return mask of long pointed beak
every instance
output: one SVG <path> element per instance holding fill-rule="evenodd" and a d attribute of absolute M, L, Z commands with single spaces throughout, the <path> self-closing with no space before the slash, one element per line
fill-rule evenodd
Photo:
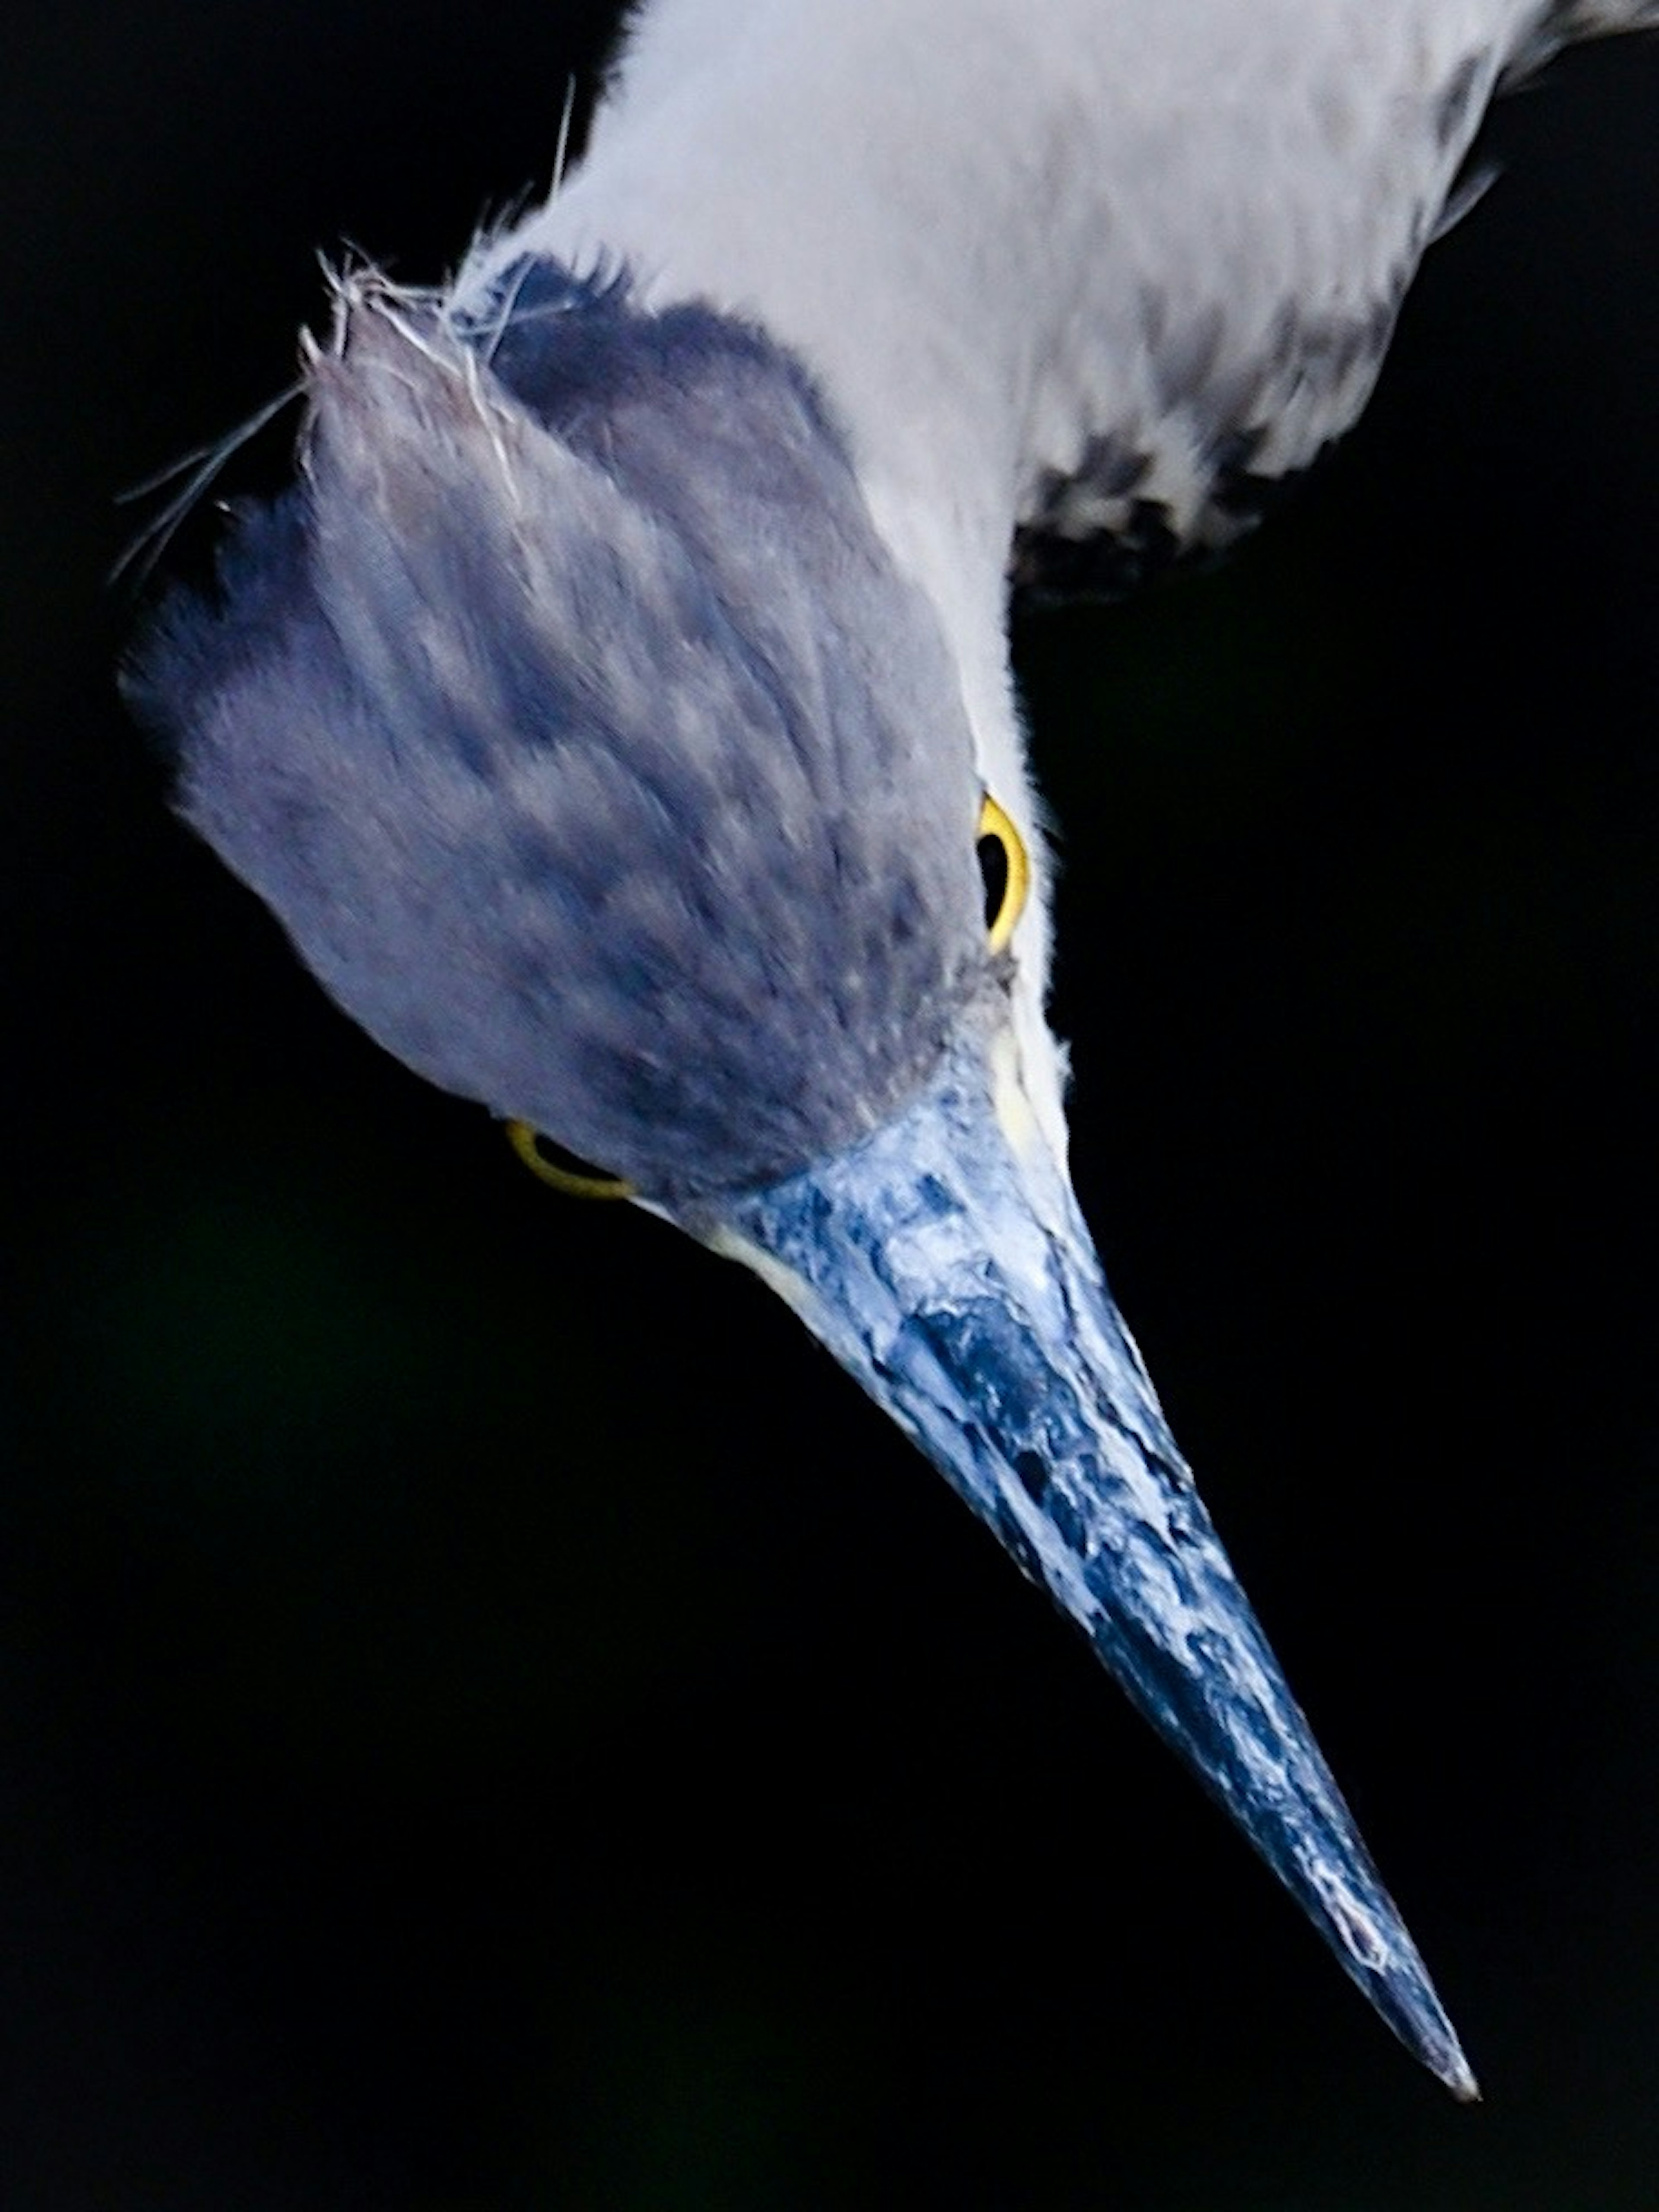
<path fill-rule="evenodd" d="M 1076 1620 L 1134 1704 L 1219 1798 L 1326 1937 L 1342 1965 L 1401 2039 L 1461 2100 L 1479 2094 L 1455 2036 L 1219 1543 L 1109 1292 L 1066 1176 L 1036 1130 L 1016 1086 L 995 1081 L 977 1042 L 964 1042 L 907 1112 L 845 1154 L 762 1192 L 679 1218 L 695 1235 L 756 1267 L 934 1462 L 1030 1576 Z"/>

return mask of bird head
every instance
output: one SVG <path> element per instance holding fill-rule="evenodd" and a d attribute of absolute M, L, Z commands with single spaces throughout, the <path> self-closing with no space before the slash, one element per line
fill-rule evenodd
<path fill-rule="evenodd" d="M 236 517 L 211 600 L 176 597 L 163 608 L 128 678 L 135 705 L 176 747 L 181 811 L 278 915 L 302 957 L 343 1007 L 410 1067 L 598 1166 L 605 1182 L 757 1270 L 899 1423 L 1085 1632 L 1131 1696 L 1237 1817 L 1395 2029 L 1455 2088 L 1473 2089 L 1453 2034 L 1234 1577 L 1106 1286 L 1027 1063 L 1044 982 L 1016 929 L 1033 869 L 1006 794 L 986 789 L 945 631 L 871 520 L 848 441 L 806 370 L 762 331 L 696 302 L 647 312 L 622 280 L 526 258 L 507 265 L 470 309 L 366 276 L 339 281 L 332 335 L 308 349 L 299 481 L 275 505 Z"/>

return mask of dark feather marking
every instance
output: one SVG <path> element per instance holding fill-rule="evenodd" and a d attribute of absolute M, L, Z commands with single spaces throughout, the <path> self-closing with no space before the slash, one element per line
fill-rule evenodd
<path fill-rule="evenodd" d="M 1184 550 L 1162 502 L 1137 499 L 1121 527 L 1079 535 L 1028 527 L 1017 533 L 1010 571 L 1012 586 L 1034 605 L 1085 599 L 1113 602 L 1132 597 L 1171 569 L 1182 558 Z"/>
<path fill-rule="evenodd" d="M 1012 549 L 1009 574 L 1014 589 L 1036 604 L 1079 599 L 1121 600 L 1178 567 L 1208 563 L 1300 483 L 1334 437 L 1297 465 L 1267 472 L 1255 465 L 1269 442 L 1283 392 L 1295 383 L 1362 398 L 1387 351 L 1408 273 L 1402 266 L 1362 314 L 1312 317 L 1286 301 L 1258 358 L 1225 368 L 1224 324 L 1217 310 L 1176 328 L 1163 298 L 1149 288 L 1142 300 L 1146 341 L 1152 346 L 1163 420 L 1156 442 L 1114 428 L 1090 436 L 1073 470 L 1048 469 L 1040 477 Z M 1200 498 L 1190 525 L 1180 530 L 1168 502 L 1140 489 L 1160 480 L 1159 447 L 1176 478 L 1195 472 Z"/>

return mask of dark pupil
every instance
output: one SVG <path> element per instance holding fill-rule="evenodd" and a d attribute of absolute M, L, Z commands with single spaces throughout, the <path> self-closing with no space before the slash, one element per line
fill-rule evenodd
<path fill-rule="evenodd" d="M 609 1182 L 615 1179 L 611 1171 L 589 1163 L 538 1130 L 534 1136 L 534 1147 L 538 1157 L 556 1171 L 595 1182 Z"/>
<path fill-rule="evenodd" d="M 979 839 L 976 848 L 983 889 L 985 926 L 988 933 L 994 929 L 1007 896 L 1009 872 L 1007 851 L 1001 837 L 988 833 Z"/>

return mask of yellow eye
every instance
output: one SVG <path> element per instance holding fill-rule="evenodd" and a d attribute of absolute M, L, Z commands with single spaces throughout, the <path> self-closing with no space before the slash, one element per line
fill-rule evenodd
<path fill-rule="evenodd" d="M 578 1161 L 525 1121 L 514 1120 L 506 1123 L 507 1135 L 520 1159 L 539 1178 L 568 1196 L 611 1200 L 633 1197 L 634 1187 L 627 1179 L 607 1176 Z"/>
<path fill-rule="evenodd" d="M 985 915 L 989 949 L 994 954 L 1006 948 L 1026 902 L 1030 885 L 1030 865 L 1024 844 L 1007 812 L 988 793 L 984 798 L 977 832 L 977 852 L 985 891 Z"/>

